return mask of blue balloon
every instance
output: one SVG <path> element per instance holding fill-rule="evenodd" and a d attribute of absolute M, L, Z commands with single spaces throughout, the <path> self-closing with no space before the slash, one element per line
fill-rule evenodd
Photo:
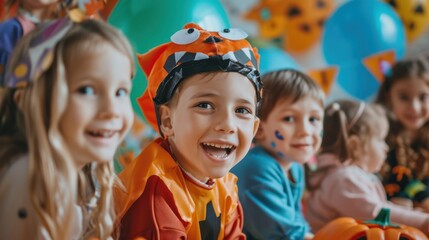
<path fill-rule="evenodd" d="M 324 56 L 328 64 L 339 66 L 339 74 L 337 80 L 338 84 L 353 96 L 363 100 L 367 100 L 372 95 L 378 91 L 379 83 L 365 67 L 362 62 L 363 59 L 374 54 L 389 50 L 394 50 L 397 59 L 402 58 L 405 52 L 406 42 L 405 32 L 401 20 L 391 6 L 379 0 L 350 0 L 339 7 L 326 22 L 324 32 L 322 38 L 322 47 Z"/>
<path fill-rule="evenodd" d="M 265 48 L 258 48 L 258 52 L 260 55 L 260 70 L 261 74 L 264 74 L 269 72 L 287 68 L 302 70 L 302 69 L 291 56 L 281 49 L 276 47 L 269 47 Z"/>
<path fill-rule="evenodd" d="M 109 23 L 118 28 L 127 36 L 137 53 L 144 53 L 156 46 L 170 41 L 170 36 L 183 27 L 186 23 L 193 22 L 198 24 L 208 30 L 218 30 L 230 27 L 226 12 L 219 0 L 184 0 L 180 1 L 174 0 L 123 0 L 118 2 L 108 19 Z M 147 85 L 146 79 L 139 66 L 136 66 L 137 70 L 136 75 L 133 81 L 133 88 L 131 94 L 133 108 L 138 115 L 143 118 L 143 115 L 137 103 L 136 99 L 142 95 Z"/>

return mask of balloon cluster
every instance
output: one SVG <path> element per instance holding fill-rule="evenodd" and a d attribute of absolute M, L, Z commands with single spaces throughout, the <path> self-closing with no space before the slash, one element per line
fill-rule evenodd
<path fill-rule="evenodd" d="M 117 0 L 106 0 L 105 15 L 110 23 L 123 31 L 128 36 L 137 53 L 143 53 L 160 44 L 167 42 L 172 34 L 186 23 L 195 22 L 210 30 L 216 30 L 230 26 L 230 19 L 240 19 L 240 21 L 231 21 L 234 27 L 241 27 L 249 33 L 254 42 L 270 42 L 267 44 L 258 45 L 261 57 L 260 67 L 262 73 L 288 67 L 305 71 L 318 81 L 328 93 L 332 86 L 345 91 L 348 96 L 365 100 L 371 98 L 377 90 L 385 72 L 394 61 L 403 57 L 408 43 L 419 37 L 429 25 L 429 0 L 346 0 L 342 1 L 326 0 L 198 0 L 177 1 L 171 0 L 144 1 L 134 0 L 123 1 Z M 142 72 L 138 69 L 131 95 L 133 99 L 140 97 L 146 87 L 146 80 Z M 321 59 L 319 65 L 309 67 L 306 63 L 313 59 Z M 135 111 L 139 116 L 143 116 L 136 102 L 133 101 Z M 316 49 L 319 55 L 315 58 L 312 49 Z"/>
<path fill-rule="evenodd" d="M 387 4 L 383 2 L 375 0 L 350 0 L 339 7 L 327 21 L 325 25 L 325 29 L 322 38 L 322 49 L 326 62 L 330 65 L 335 65 L 339 67 L 339 71 L 337 82 L 340 86 L 353 96 L 361 99 L 366 100 L 376 93 L 380 83 L 383 79 L 381 71 L 383 71 L 382 65 L 388 62 L 392 64 L 394 60 L 403 57 L 405 53 L 406 43 L 405 32 L 401 20 L 393 9 Z"/>

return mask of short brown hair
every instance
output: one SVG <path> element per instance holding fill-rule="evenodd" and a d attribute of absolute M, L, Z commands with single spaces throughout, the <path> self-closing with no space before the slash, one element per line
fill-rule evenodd
<path fill-rule="evenodd" d="M 261 120 L 265 120 L 269 115 L 277 103 L 281 100 L 291 98 L 295 102 L 305 97 L 310 97 L 320 102 L 323 109 L 325 96 L 320 86 L 307 75 L 297 70 L 289 69 L 284 69 L 267 73 L 262 76 L 263 88 L 263 92 L 262 99 L 258 108 L 258 116 Z"/>

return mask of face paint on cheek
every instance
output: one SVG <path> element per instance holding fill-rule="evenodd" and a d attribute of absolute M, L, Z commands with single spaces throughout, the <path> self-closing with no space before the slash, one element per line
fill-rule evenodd
<path fill-rule="evenodd" d="M 280 131 L 276 130 L 274 134 L 276 138 L 280 140 L 284 140 L 284 138 L 281 134 Z"/>
<path fill-rule="evenodd" d="M 320 138 L 321 136 L 323 139 L 323 134 L 324 134 L 323 130 L 321 130 L 320 134 Z"/>
<path fill-rule="evenodd" d="M 284 154 L 281 152 L 277 152 L 276 155 L 281 158 L 284 158 Z"/>
<path fill-rule="evenodd" d="M 275 141 L 271 142 L 271 147 L 274 148 L 276 147 L 276 143 L 274 142 Z"/>

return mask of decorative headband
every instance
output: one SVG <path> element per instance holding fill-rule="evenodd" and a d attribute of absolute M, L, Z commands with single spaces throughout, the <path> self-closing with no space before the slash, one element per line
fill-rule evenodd
<path fill-rule="evenodd" d="M 359 119 L 363 113 L 364 110 L 366 105 L 365 102 L 361 101 L 360 100 L 359 106 L 356 112 L 347 125 L 347 130 L 350 130 Z M 328 115 L 332 115 L 337 112 L 340 111 L 341 111 L 341 107 L 339 103 L 335 102 L 334 103 L 333 102 L 327 112 Z"/>
<path fill-rule="evenodd" d="M 360 102 L 358 109 L 353 117 L 350 121 L 347 127 L 348 130 L 350 130 L 359 119 L 363 113 L 364 110 L 366 105 L 365 102 L 361 101 Z"/>
<path fill-rule="evenodd" d="M 20 88 L 24 87 L 29 83 L 39 78 L 52 64 L 55 46 L 63 38 L 73 25 L 75 23 L 81 22 L 85 19 L 94 17 L 104 6 L 104 1 L 100 0 L 78 0 L 78 8 L 74 8 L 68 11 L 66 17 L 51 21 L 45 25 L 41 25 L 42 29 L 35 38 L 31 40 L 29 48 L 16 67 L 8 75 L 5 82 L 0 82 L 0 86 L 5 86 L 11 88 Z M 73 0 L 65 0 L 64 3 L 67 6 L 72 5 Z"/>
<path fill-rule="evenodd" d="M 340 106 L 339 103 L 335 102 L 334 102 L 327 111 L 327 112 L 328 115 L 332 115 L 338 111 L 340 110 Z"/>
<path fill-rule="evenodd" d="M 40 77 L 51 65 L 53 60 L 53 53 L 56 45 L 65 35 L 74 23 L 68 18 L 64 18 L 48 23 L 35 38 L 31 40 L 28 50 L 22 58 L 17 66 L 10 72 L 6 82 L 6 86 L 12 88 L 23 88 L 29 83 L 34 81 Z"/>

